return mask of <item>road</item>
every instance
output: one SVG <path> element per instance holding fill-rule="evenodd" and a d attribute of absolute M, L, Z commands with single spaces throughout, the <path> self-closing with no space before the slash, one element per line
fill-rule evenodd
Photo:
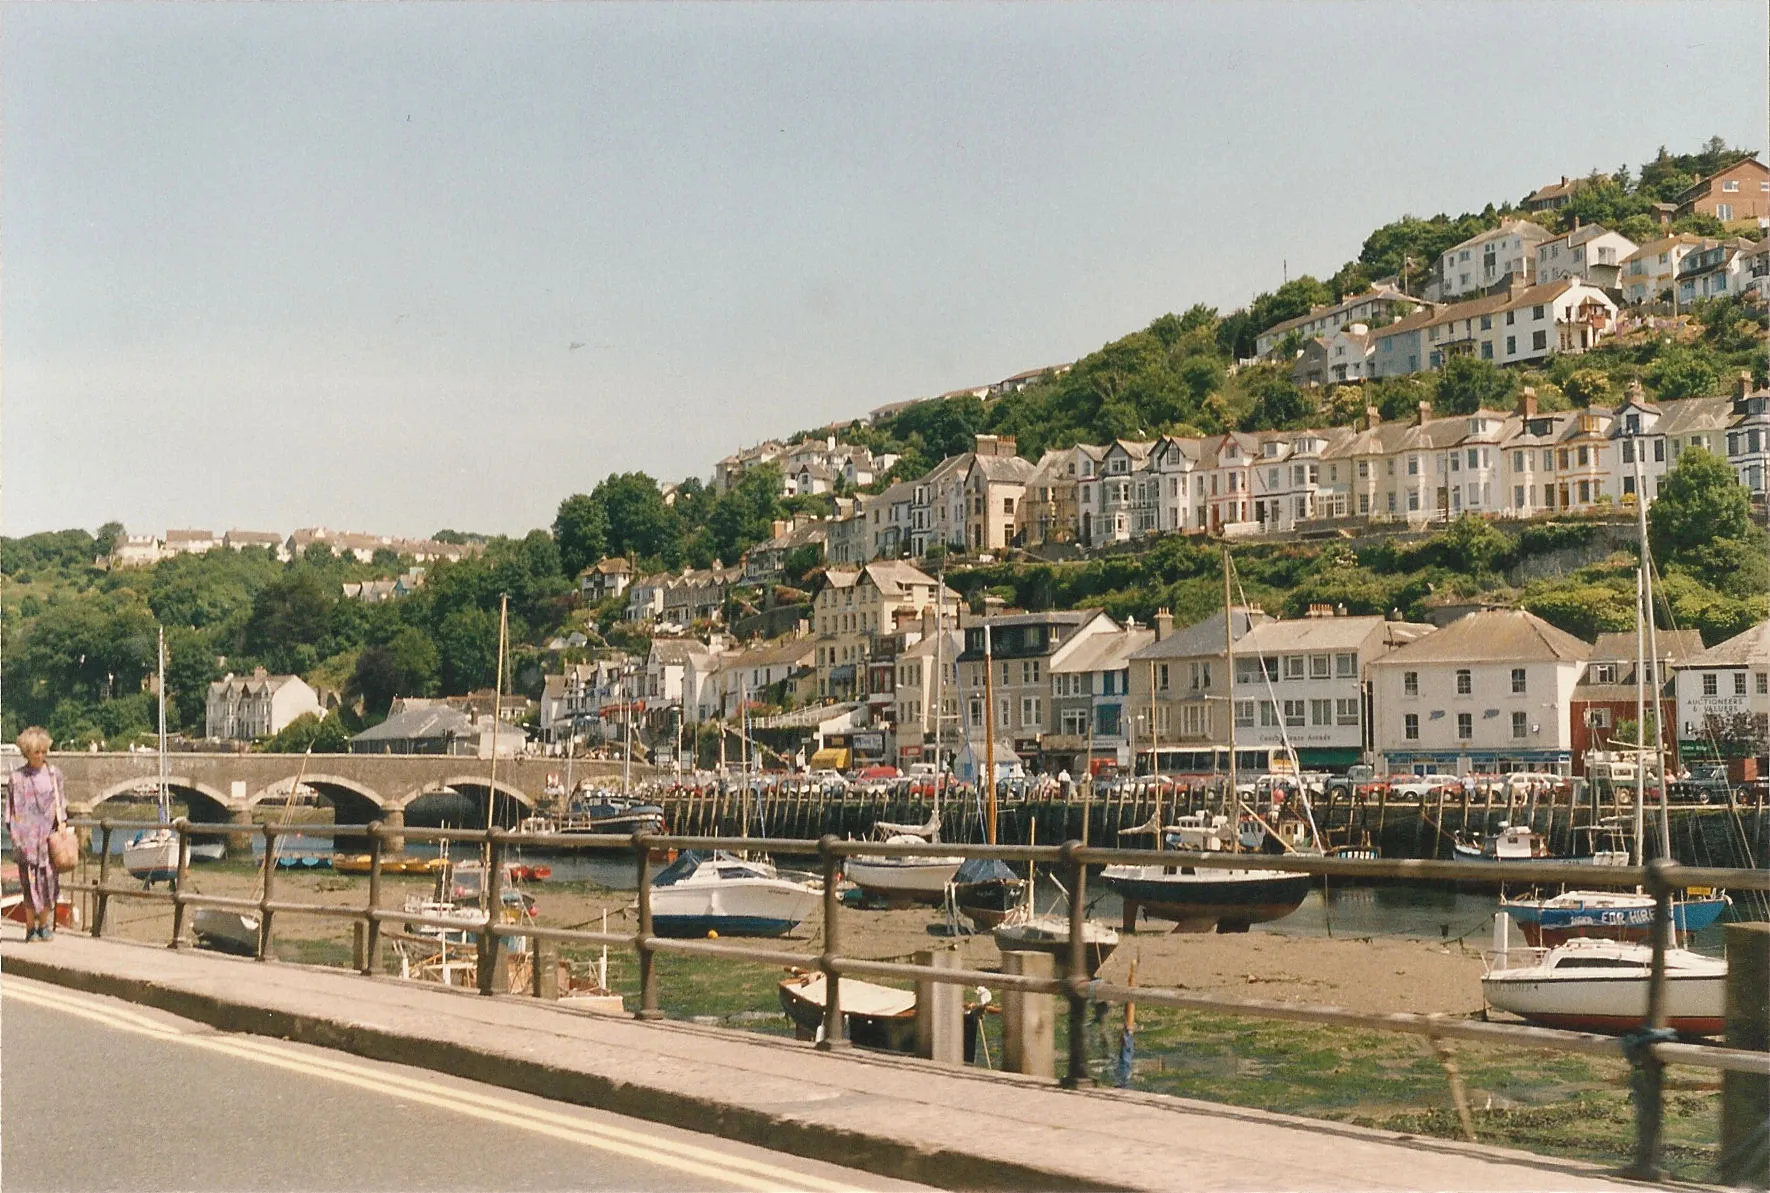
<path fill-rule="evenodd" d="M 7 1193 L 35 1190 L 436 1190 L 777 1190 L 916 1189 L 915 1185 L 658 1124 L 601 1112 L 411 1068 L 262 1037 L 233 1035 L 147 1008 L 9 976 L 5 979 L 0 1024 L 0 1150 Z"/>

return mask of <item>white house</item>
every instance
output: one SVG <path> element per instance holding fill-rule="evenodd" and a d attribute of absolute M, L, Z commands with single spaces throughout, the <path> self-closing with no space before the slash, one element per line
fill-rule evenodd
<path fill-rule="evenodd" d="M 1343 767 L 1359 761 L 1367 745 L 1364 686 L 1368 666 L 1395 649 L 1434 632 L 1430 625 L 1390 621 L 1378 616 L 1348 616 L 1321 605 L 1299 620 L 1265 620 L 1237 641 L 1233 696 L 1237 745 L 1288 746 L 1295 749 L 1304 768 Z"/>
<path fill-rule="evenodd" d="M 1691 234 L 1681 233 L 1648 242 L 1640 246 L 1623 259 L 1621 273 L 1622 300 L 1625 304 L 1634 305 L 1657 300 L 1674 290 L 1677 273 L 1686 255 L 1710 242 Z"/>
<path fill-rule="evenodd" d="M 269 675 L 264 668 L 257 668 L 250 677 L 236 677 L 231 674 L 209 685 L 205 714 L 205 736 L 212 739 L 246 741 L 274 735 L 304 714 L 325 715 L 317 693 L 297 675 Z"/>
<path fill-rule="evenodd" d="M 1638 247 L 1633 241 L 1598 224 L 1585 224 L 1535 246 L 1535 281 L 1540 284 L 1569 279 L 1586 281 L 1608 290 L 1619 289 L 1622 264 Z"/>
<path fill-rule="evenodd" d="M 1571 772 L 1572 756 L 1570 704 L 1591 647 L 1524 610 L 1477 610 L 1370 663 L 1373 710 L 1373 748 L 1390 772 L 1499 773 L 1520 770 Z"/>
<path fill-rule="evenodd" d="M 1766 621 L 1673 667 L 1680 751 L 1695 753 L 1710 751 L 1725 740 L 1736 744 L 1743 735 L 1756 738 L 1753 753 L 1762 754 L 1770 719 L 1770 621 Z"/>
<path fill-rule="evenodd" d="M 1527 221 L 1505 220 L 1497 227 L 1478 234 L 1447 250 L 1438 261 L 1434 287 L 1429 285 L 1427 297 L 1447 301 L 1478 293 L 1507 281 L 1526 282 L 1532 279 L 1535 266 L 1534 248 L 1555 235 L 1541 225 Z"/>

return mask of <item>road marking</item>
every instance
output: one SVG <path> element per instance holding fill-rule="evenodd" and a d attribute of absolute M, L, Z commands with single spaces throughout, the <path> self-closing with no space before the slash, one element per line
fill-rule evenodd
<path fill-rule="evenodd" d="M 434 1107 L 652 1163 L 698 1177 L 758 1191 L 804 1190 L 808 1193 L 834 1193 L 854 1187 L 676 1140 L 582 1119 L 471 1090 L 457 1088 L 331 1057 L 300 1054 L 257 1038 L 191 1034 L 126 1009 L 98 1006 L 56 991 L 21 987 L 16 978 L 0 989 L 4 997 L 97 1022 L 116 1029 L 244 1059 L 386 1095 L 403 1096 Z"/>

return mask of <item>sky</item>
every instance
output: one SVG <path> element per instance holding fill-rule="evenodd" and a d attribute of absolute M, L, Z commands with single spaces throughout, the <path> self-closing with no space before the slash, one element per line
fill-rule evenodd
<path fill-rule="evenodd" d="M 0 532 L 13 535 L 121 520 L 131 531 L 329 528 L 416 537 L 445 528 L 516 534 L 551 523 L 560 500 L 617 471 L 681 480 L 743 445 L 1078 356 L 1198 301 L 1228 310 L 1300 273 L 1332 274 L 1382 222 L 1518 199 L 1548 181 L 1695 149 L 1710 136 L 1764 148 L 1766 6 L 1746 3 L 1307 2 L 1179 4 L 10 3 L 0 7 Z"/>

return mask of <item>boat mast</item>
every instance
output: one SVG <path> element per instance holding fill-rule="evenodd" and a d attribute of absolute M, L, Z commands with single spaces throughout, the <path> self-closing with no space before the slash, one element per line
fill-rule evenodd
<path fill-rule="evenodd" d="M 1233 608 L 1231 603 L 1230 554 L 1226 542 L 1222 548 L 1226 659 L 1226 689 L 1228 693 L 1227 737 L 1228 743 L 1228 791 L 1225 803 L 1225 814 L 1229 815 L 1232 807 L 1239 809 L 1233 684 L 1234 680 L 1234 661 Z"/>
<path fill-rule="evenodd" d="M 1645 629 L 1645 656 L 1652 668 L 1653 694 L 1652 708 L 1654 733 L 1653 756 L 1657 771 L 1660 802 L 1660 839 L 1662 854 L 1669 862 L 1672 858 L 1663 754 L 1662 709 L 1661 695 L 1663 684 L 1657 649 L 1652 574 L 1652 562 L 1647 530 L 1647 508 L 1641 442 L 1638 438 L 1635 453 L 1636 490 L 1640 547 L 1643 618 Z M 1640 735 L 1644 745 L 1646 724 L 1643 720 Z"/>
<path fill-rule="evenodd" d="M 944 637 L 944 557 L 937 570 L 936 602 L 937 606 L 934 687 L 934 755 L 933 810 L 938 824 L 945 775 L 941 757 L 942 753 L 944 710 L 944 666 L 943 659 Z"/>
<path fill-rule="evenodd" d="M 494 692 L 491 752 L 485 826 L 489 834 L 494 824 L 494 812 L 497 789 L 496 782 L 504 673 L 506 664 L 508 596 L 504 593 L 500 599 L 499 642 Z M 484 850 L 484 859 L 480 884 L 480 900 L 483 908 L 488 900 L 493 857 L 491 842 L 488 837 Z"/>
<path fill-rule="evenodd" d="M 987 602 L 983 624 L 985 675 L 985 742 L 986 840 L 989 845 L 997 842 L 997 806 L 993 728 L 994 723 L 992 629 L 987 613 Z"/>
<path fill-rule="evenodd" d="M 158 748 L 158 802 L 161 822 L 166 823 L 170 818 L 169 779 L 169 767 L 167 746 L 166 685 L 165 671 L 166 657 L 163 625 L 157 628 L 157 672 L 158 694 L 157 744 Z"/>
<path fill-rule="evenodd" d="M 1645 649 L 1644 645 L 1642 569 L 1637 569 L 1635 613 L 1636 651 L 1637 740 L 1635 744 L 1636 782 L 1637 787 L 1633 813 L 1633 838 L 1631 848 L 1631 864 L 1638 866 L 1643 862 L 1644 808 L 1646 791 L 1645 720 Z"/>

